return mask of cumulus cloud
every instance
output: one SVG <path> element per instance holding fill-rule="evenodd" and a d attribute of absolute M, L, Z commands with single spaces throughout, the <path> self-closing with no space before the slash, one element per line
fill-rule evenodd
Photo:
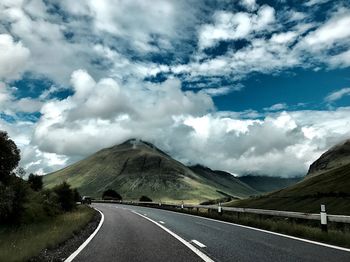
<path fill-rule="evenodd" d="M 21 42 L 15 42 L 12 36 L 8 34 L 0 34 L 0 80 L 9 80 L 17 78 L 22 71 L 25 67 L 26 62 L 27 62 L 30 55 L 29 49 L 24 46 Z"/>
<path fill-rule="evenodd" d="M 79 70 L 73 73 L 71 78 L 74 94 L 66 99 L 58 101 L 54 100 L 46 103 L 41 110 L 42 116 L 34 132 L 34 141 L 43 150 L 47 152 L 56 152 L 61 154 L 78 155 L 85 155 L 95 150 L 124 140 L 132 134 L 137 137 L 141 136 L 148 129 L 153 130 L 162 129 L 173 124 L 173 118 L 179 115 L 199 115 L 215 109 L 210 97 L 204 93 L 182 92 L 179 79 L 170 79 L 160 84 L 148 84 L 140 86 L 140 82 L 130 83 L 126 86 L 108 77 L 97 82 L 85 71 Z M 104 138 L 104 142 L 99 139 L 100 133 Z M 85 143 L 86 139 L 90 143 Z"/>
<path fill-rule="evenodd" d="M 264 5 L 258 10 L 257 14 L 253 14 L 247 13 L 242 12 L 234 13 L 223 11 L 218 12 L 214 14 L 214 24 L 203 25 L 200 30 L 199 35 L 199 47 L 202 49 L 210 47 L 215 45 L 220 41 L 226 41 L 230 40 L 243 39 L 253 32 L 260 32 L 266 30 L 272 30 L 267 26 L 275 21 L 275 11 L 271 6 Z"/>

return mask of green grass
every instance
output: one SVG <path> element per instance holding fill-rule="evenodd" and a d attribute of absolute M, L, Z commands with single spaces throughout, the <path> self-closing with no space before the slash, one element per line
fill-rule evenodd
<path fill-rule="evenodd" d="M 41 250 L 48 248 L 53 248 L 73 236 L 73 234 L 81 230 L 92 218 L 95 212 L 93 209 L 85 206 L 80 206 L 74 211 L 60 215 L 44 222 L 26 225 L 16 228 L 1 226 L 0 229 L 0 261 L 4 261 L 8 262 L 15 261 L 25 261 L 39 254 Z"/>

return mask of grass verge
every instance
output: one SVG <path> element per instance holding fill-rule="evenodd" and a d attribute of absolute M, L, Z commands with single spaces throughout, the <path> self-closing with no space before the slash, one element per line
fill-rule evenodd
<path fill-rule="evenodd" d="M 93 217 L 96 211 L 86 206 L 79 206 L 77 209 L 71 212 L 62 214 L 47 221 L 33 224 L 25 225 L 16 228 L 1 226 L 0 229 L 0 261 L 5 261 L 9 262 L 16 261 L 26 261 L 32 257 L 37 256 L 41 250 L 53 248 L 71 237 L 82 229 Z"/>

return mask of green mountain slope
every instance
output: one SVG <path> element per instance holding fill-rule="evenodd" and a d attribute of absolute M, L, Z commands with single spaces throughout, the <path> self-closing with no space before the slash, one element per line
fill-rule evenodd
<path fill-rule="evenodd" d="M 306 177 L 307 178 L 313 177 L 330 171 L 338 168 L 345 165 L 350 164 L 350 140 L 347 140 L 333 147 L 320 156 L 321 157 L 313 163 L 310 167 Z"/>
<path fill-rule="evenodd" d="M 242 197 L 253 194 L 254 190 L 239 191 L 235 191 L 233 186 L 225 188 L 214 182 L 208 181 L 208 179 L 197 174 L 181 163 L 175 160 L 151 144 L 143 141 L 138 141 L 133 139 L 127 141 L 120 145 L 104 149 L 85 159 L 63 169 L 45 176 L 43 181 L 47 187 L 51 187 L 63 181 L 70 183 L 73 187 L 77 187 L 82 195 L 90 195 L 94 197 L 101 197 L 102 193 L 107 189 L 113 189 L 120 193 L 124 199 L 138 199 L 141 195 L 146 195 L 154 200 L 171 201 L 199 202 L 211 199 L 215 199 L 223 197 L 227 194 L 238 197 Z"/>
<path fill-rule="evenodd" d="M 320 157 L 316 162 L 320 163 L 326 160 L 322 159 L 326 157 L 329 166 L 333 166 L 334 167 L 328 170 L 324 170 L 316 175 L 305 177 L 303 180 L 296 184 L 287 188 L 258 197 L 250 198 L 245 200 L 241 200 L 229 203 L 230 206 L 257 208 L 295 211 L 306 212 L 319 212 L 321 204 L 326 204 L 327 212 L 334 214 L 345 214 L 350 215 L 350 163 L 345 162 L 350 153 L 346 148 L 337 148 L 342 152 L 348 152 L 347 154 L 343 154 L 343 160 L 337 153 L 334 159 L 336 163 L 332 163 L 333 159 L 329 157 L 328 151 Z M 338 163 L 347 163 L 347 164 L 340 164 Z M 335 149 L 332 147 L 331 151 Z"/>
<path fill-rule="evenodd" d="M 253 195 L 258 194 L 258 192 L 240 180 L 229 173 L 222 171 L 215 170 L 211 170 L 210 168 L 199 165 L 195 165 L 190 167 L 191 170 L 208 181 L 206 183 L 215 187 L 224 192 L 235 192 L 235 196 L 242 196 Z"/>
<path fill-rule="evenodd" d="M 239 180 L 248 185 L 252 188 L 261 193 L 265 193 L 274 191 L 282 189 L 295 184 L 302 180 L 302 177 L 285 178 L 279 177 L 260 176 L 254 175 L 248 175 L 244 176 L 238 177 Z"/>

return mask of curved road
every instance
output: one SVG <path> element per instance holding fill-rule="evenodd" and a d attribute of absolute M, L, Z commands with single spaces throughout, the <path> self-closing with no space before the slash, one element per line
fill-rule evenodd
<path fill-rule="evenodd" d="M 350 262 L 350 252 L 344 251 L 272 234 L 235 225 L 174 212 L 157 209 L 141 207 L 110 204 L 94 204 L 92 205 L 104 213 L 105 221 L 100 230 L 90 243 L 79 254 L 73 261 L 203 261 L 199 256 L 173 236 L 151 221 L 149 219 L 170 230 L 215 261 L 257 261 L 262 262 L 281 261 L 286 262 L 305 261 Z"/>

